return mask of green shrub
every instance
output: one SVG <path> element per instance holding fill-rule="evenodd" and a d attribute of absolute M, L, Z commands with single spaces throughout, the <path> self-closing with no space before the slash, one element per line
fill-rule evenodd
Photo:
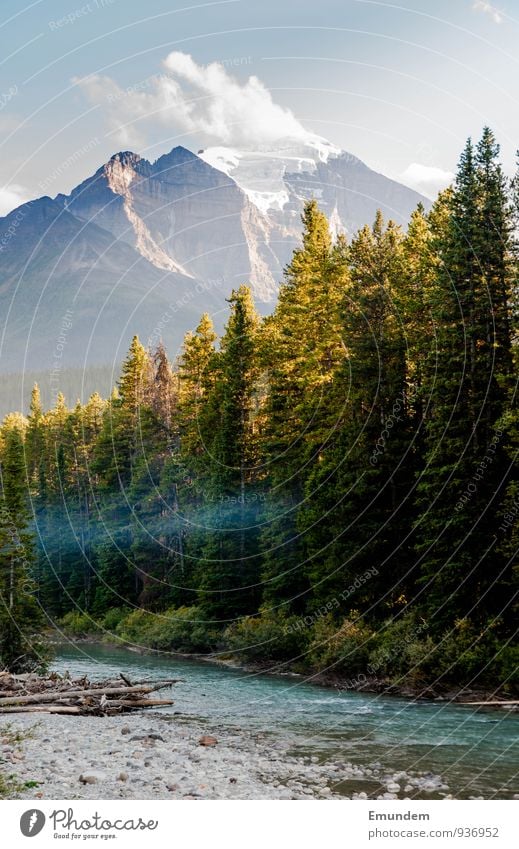
<path fill-rule="evenodd" d="M 197 607 L 188 607 L 172 608 L 162 613 L 152 613 L 142 610 L 135 610 L 119 622 L 116 631 L 123 640 L 162 650 L 176 650 L 182 652 L 203 652 L 211 650 L 218 644 L 218 632 L 203 620 L 201 610 Z"/>
<path fill-rule="evenodd" d="M 495 660 L 497 668 L 497 678 L 499 682 L 503 682 L 503 686 L 507 691 L 515 693 L 519 690 L 519 646 L 515 645 L 508 645 L 498 650 Z"/>
<path fill-rule="evenodd" d="M 476 683 L 482 683 L 493 676 L 495 671 L 492 666 L 496 645 L 495 637 L 491 631 L 478 631 L 468 619 L 457 620 L 454 626 L 444 637 L 438 645 L 433 657 L 435 664 L 430 672 L 438 678 L 442 678 L 446 682 L 452 682 L 457 684 Z M 487 666 L 489 660 L 491 665 Z"/>
<path fill-rule="evenodd" d="M 248 616 L 233 624 L 226 629 L 223 636 L 225 644 L 230 650 L 237 653 L 245 659 L 276 660 L 291 660 L 299 657 L 306 650 L 309 637 L 309 629 L 302 624 L 302 620 L 278 611 L 272 612 L 261 610 L 258 616 Z"/>
<path fill-rule="evenodd" d="M 136 609 L 120 620 L 115 630 L 117 635 L 125 641 L 132 643 L 148 645 L 149 634 L 153 626 L 154 618 L 153 614 L 143 609 Z"/>
<path fill-rule="evenodd" d="M 509 690 L 518 684 L 519 651 L 517 647 L 500 648 L 494 627 L 478 629 L 469 619 L 458 620 L 451 630 L 447 631 L 441 639 L 434 641 L 427 631 L 427 623 L 419 620 L 411 613 L 399 619 L 388 623 L 377 631 L 370 657 L 369 669 L 374 674 L 399 682 L 408 681 L 414 685 L 439 682 L 448 685 L 462 686 L 470 684 L 483 686 L 487 684 L 494 686 L 501 681 L 508 679 Z"/>
<path fill-rule="evenodd" d="M 360 673 L 368 675 L 367 670 L 372 630 L 359 619 L 358 611 L 351 611 L 350 617 L 337 624 L 331 614 L 319 618 L 312 627 L 312 637 L 309 649 L 309 661 L 312 666 L 322 671 L 326 671 L 351 677 Z"/>
<path fill-rule="evenodd" d="M 100 623 L 103 629 L 111 633 L 115 632 L 120 623 L 129 615 L 130 611 L 127 607 L 117 607 L 109 610 L 105 613 Z"/>
<path fill-rule="evenodd" d="M 488 685 L 494 688 L 508 677 L 509 689 L 517 686 L 518 680 L 519 649 L 515 645 L 502 648 L 498 634 L 499 623 L 495 622 L 489 623 L 488 627 L 477 628 L 469 619 L 457 620 L 454 627 L 444 638 L 438 646 L 435 657 L 436 667 L 432 670 L 435 675 L 455 684 Z"/>
<path fill-rule="evenodd" d="M 91 616 L 85 613 L 76 610 L 68 612 L 61 620 L 60 623 L 65 632 L 73 636 L 82 636 L 98 632 L 99 626 Z"/>
<path fill-rule="evenodd" d="M 426 671 L 430 672 L 434 662 L 435 644 L 427 632 L 427 624 L 413 614 L 408 614 L 382 624 L 374 634 L 369 657 L 368 671 L 371 675 L 376 677 L 402 680 L 406 679 L 418 683 Z"/>

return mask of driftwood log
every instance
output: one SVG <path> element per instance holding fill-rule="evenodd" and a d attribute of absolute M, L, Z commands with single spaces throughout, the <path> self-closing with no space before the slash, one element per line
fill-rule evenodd
<path fill-rule="evenodd" d="M 0 713 L 43 712 L 60 714 L 109 715 L 147 707 L 156 707 L 174 704 L 171 699 L 148 698 L 149 694 L 171 686 L 182 679 L 173 679 L 158 681 L 143 681 L 133 683 L 121 673 L 120 679 L 96 682 L 91 682 L 85 677 L 73 680 L 67 675 L 61 676 L 54 673 L 47 677 L 32 675 L 11 675 L 5 672 L 0 672 Z"/>

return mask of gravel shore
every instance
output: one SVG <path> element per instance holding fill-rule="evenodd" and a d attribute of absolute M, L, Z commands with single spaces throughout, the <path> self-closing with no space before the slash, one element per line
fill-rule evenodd
<path fill-rule="evenodd" d="M 124 716 L 106 717 L 71 717 L 43 714 L 37 717 L 25 713 L 9 717 L 9 734 L 0 738 L 1 769 L 4 774 L 11 774 L 23 787 L 15 798 L 74 799 L 301 799 L 366 798 L 365 787 L 372 798 L 393 799 L 421 796 L 425 798 L 448 797 L 449 789 L 437 775 L 387 774 L 378 763 L 365 768 L 329 759 L 322 763 L 316 755 L 301 757 L 294 753 L 291 742 L 282 743 L 263 733 L 254 735 L 237 729 L 212 729 L 195 719 L 152 712 L 141 712 Z M 17 731 L 23 736 L 20 742 L 12 742 Z M 25 787 L 26 782 L 38 782 L 38 786 Z"/>

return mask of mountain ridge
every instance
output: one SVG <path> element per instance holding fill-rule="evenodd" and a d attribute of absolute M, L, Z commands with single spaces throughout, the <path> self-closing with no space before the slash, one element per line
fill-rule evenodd
<path fill-rule="evenodd" d="M 12 371 L 19 367 L 41 369 L 42 360 L 52 361 L 52 335 L 58 336 L 60 308 L 72 310 L 76 323 L 62 355 L 67 367 L 116 361 L 135 331 L 145 340 L 156 336 L 156 328 L 165 324 L 164 339 L 173 352 L 179 348 L 184 334 L 202 311 L 211 311 L 220 324 L 230 292 L 243 282 L 250 282 L 261 312 L 271 309 L 285 266 L 300 238 L 300 216 L 305 200 L 314 196 L 330 219 L 333 231 L 350 234 L 373 219 L 378 208 L 404 226 L 418 202 L 429 203 L 423 196 L 371 170 L 361 160 L 323 140 L 307 144 L 292 142 L 262 151 L 239 151 L 225 148 L 211 149 L 196 154 L 180 144 L 151 162 L 134 151 L 119 151 L 68 193 L 31 200 L 0 219 L 0 298 L 5 318 L 1 334 L 0 371 Z"/>

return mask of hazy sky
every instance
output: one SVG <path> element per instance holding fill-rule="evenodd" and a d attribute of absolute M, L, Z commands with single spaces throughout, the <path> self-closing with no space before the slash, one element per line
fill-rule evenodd
<path fill-rule="evenodd" d="M 431 194 L 449 179 L 467 135 L 477 137 L 483 124 L 490 124 L 498 135 L 507 172 L 512 174 L 519 141 L 519 0 L 504 0 L 500 6 L 481 0 L 402 0 L 402 4 L 364 0 L 231 0 L 203 3 L 180 0 L 1 0 L 0 15 L 2 54 L 0 65 L 0 214 L 32 197 L 69 190 L 120 149 L 133 149 L 152 160 L 179 143 L 196 150 L 209 144 L 228 144 L 251 148 L 275 141 L 276 134 L 315 132 L 356 155 L 376 169 Z"/>

